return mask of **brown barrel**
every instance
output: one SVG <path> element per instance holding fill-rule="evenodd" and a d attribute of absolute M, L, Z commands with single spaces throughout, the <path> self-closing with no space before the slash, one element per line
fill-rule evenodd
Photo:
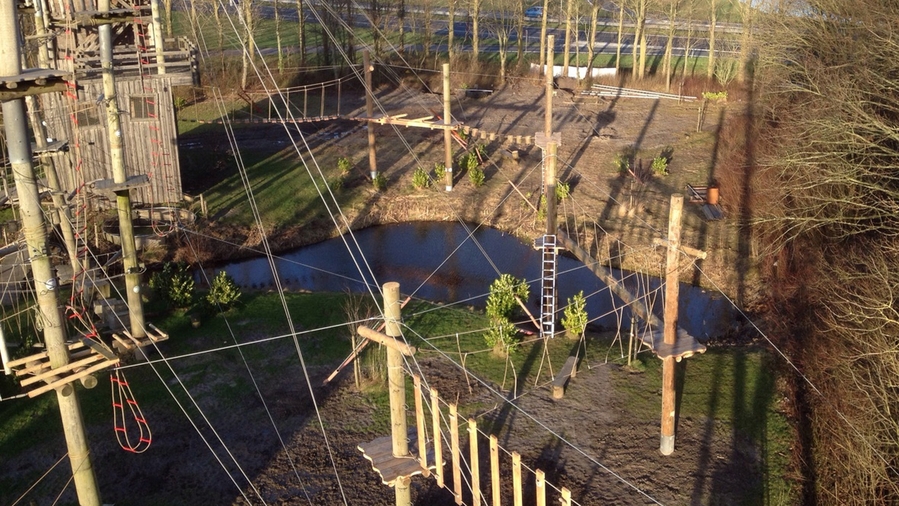
<path fill-rule="evenodd" d="M 706 199 L 708 204 L 713 205 L 717 205 L 719 198 L 719 188 L 716 186 L 710 186 L 707 190 L 707 197 Z"/>

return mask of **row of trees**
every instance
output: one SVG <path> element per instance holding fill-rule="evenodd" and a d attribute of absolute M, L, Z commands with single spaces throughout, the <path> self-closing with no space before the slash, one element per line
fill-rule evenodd
<path fill-rule="evenodd" d="M 370 0 L 366 2 L 343 0 L 310 3 L 306 0 L 277 0 L 272 2 L 240 2 L 238 9 L 228 14 L 240 14 L 244 31 L 241 36 L 249 50 L 249 58 L 253 58 L 262 16 L 273 20 L 274 34 L 265 34 L 277 50 L 279 71 L 287 66 L 288 48 L 297 55 L 296 62 L 304 68 L 312 58 L 320 65 L 342 65 L 346 58 L 355 63 L 359 37 L 364 37 L 380 60 L 387 54 L 404 56 L 410 52 L 424 63 L 430 61 L 435 50 L 448 55 L 451 62 L 461 54 L 461 43 L 470 44 L 471 50 L 464 53 L 475 62 L 482 57 L 485 38 L 496 47 L 500 78 L 506 77 L 508 62 L 522 63 L 526 61 L 531 25 L 540 23 L 539 55 L 544 55 L 548 27 L 557 26 L 564 29 L 563 60 L 566 73 L 569 63 L 593 68 L 597 36 L 603 24 L 617 25 L 616 69 L 622 69 L 622 47 L 629 45 L 634 79 L 646 78 L 649 46 L 665 44 L 662 71 L 669 81 L 676 72 L 687 73 L 687 58 L 682 59 L 682 66 L 675 68 L 673 53 L 675 41 L 687 50 L 694 49 L 700 37 L 706 39 L 709 45 L 707 75 L 710 79 L 717 72 L 727 72 L 745 79 L 752 53 L 752 26 L 758 0 L 625 0 L 617 2 L 617 12 L 602 10 L 603 2 L 586 0 L 537 0 L 543 8 L 541 19 L 527 19 L 524 14 L 530 3 L 525 0 Z M 183 10 L 188 16 L 192 34 L 199 39 L 198 27 L 214 18 L 219 49 L 226 48 L 227 34 L 233 31 L 225 19 L 220 2 L 213 0 L 184 0 Z M 742 23 L 739 60 L 720 62 L 718 56 L 721 17 L 732 23 Z M 445 22 L 450 26 L 445 38 L 435 36 L 435 28 Z M 173 0 L 164 0 L 167 21 L 172 20 Z M 459 23 L 466 27 L 461 41 L 456 33 Z M 173 23 L 167 22 L 167 34 L 172 35 Z M 246 60 L 242 85 L 246 85 Z"/>
<path fill-rule="evenodd" d="M 899 95 L 896 90 L 899 73 L 899 45 L 896 38 L 899 16 L 894 0 L 778 0 L 769 4 L 767 15 L 759 18 L 766 41 L 760 53 L 750 133 L 743 148 L 745 155 L 741 168 L 746 181 L 755 183 L 743 190 L 739 212 L 768 245 L 775 300 L 771 306 L 782 334 L 782 343 L 805 377 L 794 378 L 801 452 L 796 459 L 805 470 L 805 504 L 899 504 L 899 237 Z"/>

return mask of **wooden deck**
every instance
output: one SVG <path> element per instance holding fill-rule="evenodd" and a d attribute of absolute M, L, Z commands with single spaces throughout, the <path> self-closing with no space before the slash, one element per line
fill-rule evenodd
<path fill-rule="evenodd" d="M 677 336 L 676 343 L 672 345 L 664 343 L 663 331 L 660 329 L 649 332 L 640 332 L 641 340 L 661 359 L 672 357 L 678 362 L 695 354 L 705 352 L 708 348 L 680 327 L 677 331 Z"/>
<path fill-rule="evenodd" d="M 418 437 L 414 427 L 409 433 L 409 455 L 404 457 L 395 457 L 393 453 L 391 436 L 380 437 L 368 443 L 359 444 L 357 448 L 361 451 L 364 457 L 371 462 L 373 470 L 379 473 L 384 484 L 390 486 L 394 486 L 396 481 L 399 477 L 408 477 L 425 473 L 425 469 L 421 466 L 418 456 Z M 424 451 L 431 453 L 430 446 L 427 442 Z M 427 462 L 434 462 L 434 456 L 430 455 Z M 430 466 L 429 471 L 435 469 L 434 465 Z"/>

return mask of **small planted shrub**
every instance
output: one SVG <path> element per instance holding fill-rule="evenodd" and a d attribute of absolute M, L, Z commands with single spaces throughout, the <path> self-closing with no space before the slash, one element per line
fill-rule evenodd
<path fill-rule="evenodd" d="M 509 274 L 503 274 L 490 285 L 486 309 L 487 315 L 493 318 L 506 318 L 510 317 L 518 306 L 517 297 L 523 301 L 526 301 L 529 295 L 529 287 L 527 283 L 524 279 L 519 279 Z"/>
<path fill-rule="evenodd" d="M 723 90 L 718 92 L 703 92 L 702 97 L 707 100 L 715 102 L 727 102 L 727 90 Z"/>
<path fill-rule="evenodd" d="M 555 188 L 555 195 L 557 200 L 562 201 L 570 196 L 570 186 L 568 182 L 561 181 L 557 181 Z"/>
<path fill-rule="evenodd" d="M 352 164 L 349 158 L 345 157 L 340 157 L 337 162 L 337 166 L 339 171 L 343 174 L 349 173 L 352 167 Z"/>
<path fill-rule="evenodd" d="M 663 156 L 656 156 L 653 160 L 651 164 L 651 169 L 654 174 L 662 176 L 669 174 L 668 163 L 668 159 Z"/>
<path fill-rule="evenodd" d="M 477 166 L 468 170 L 468 175 L 471 182 L 476 188 L 483 186 L 485 180 L 485 176 L 484 172 L 481 168 Z"/>
<path fill-rule="evenodd" d="M 379 172 L 373 179 L 373 185 L 377 191 L 385 191 L 387 187 L 387 180 L 386 176 Z"/>
<path fill-rule="evenodd" d="M 507 318 L 491 318 L 491 328 L 484 333 L 485 343 L 492 348 L 497 355 L 505 356 L 507 352 L 512 350 L 518 343 L 517 329 Z"/>
<path fill-rule="evenodd" d="M 627 154 L 623 153 L 618 153 L 613 160 L 613 165 L 616 172 L 620 174 L 628 174 L 630 167 L 630 158 Z"/>
<path fill-rule="evenodd" d="M 238 304 L 241 295 L 240 289 L 233 278 L 224 271 L 220 271 L 213 280 L 209 292 L 205 298 L 206 303 L 216 309 L 226 311 Z"/>
<path fill-rule="evenodd" d="M 157 272 L 152 275 L 150 279 L 150 286 L 158 295 L 162 300 L 172 307 L 179 308 L 186 308 L 192 305 L 194 301 L 195 282 L 187 264 L 167 262 L 165 263 L 161 272 Z"/>
<path fill-rule="evenodd" d="M 417 189 L 424 189 L 429 187 L 431 183 L 427 172 L 423 167 L 419 167 L 414 171 L 412 180 L 413 186 Z"/>
<path fill-rule="evenodd" d="M 588 315 L 586 311 L 586 299 L 581 291 L 573 297 L 567 299 L 567 305 L 564 310 L 561 322 L 567 332 L 569 337 L 576 339 L 582 336 L 588 321 Z"/>
<path fill-rule="evenodd" d="M 446 173 L 446 168 L 444 162 L 436 162 L 434 168 L 434 175 L 436 181 L 443 181 L 445 177 Z"/>

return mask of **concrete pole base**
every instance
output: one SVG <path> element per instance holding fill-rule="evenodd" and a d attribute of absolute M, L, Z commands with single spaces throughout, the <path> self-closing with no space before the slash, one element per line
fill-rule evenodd
<path fill-rule="evenodd" d="M 666 456 L 670 455 L 674 452 L 675 440 L 675 436 L 673 435 L 669 436 L 661 435 L 660 453 Z"/>

